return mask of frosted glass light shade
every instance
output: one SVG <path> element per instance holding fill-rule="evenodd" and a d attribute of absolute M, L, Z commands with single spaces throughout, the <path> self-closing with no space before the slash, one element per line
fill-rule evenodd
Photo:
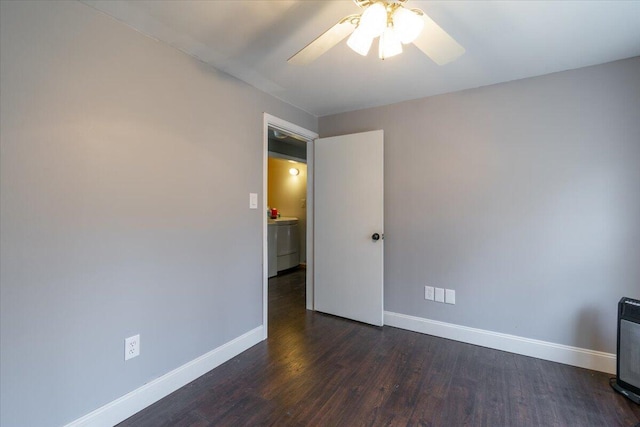
<path fill-rule="evenodd" d="M 403 51 L 402 45 L 399 38 L 397 34 L 394 30 L 392 26 L 389 26 L 380 37 L 379 44 L 379 58 L 384 60 L 384 59 L 392 57 L 399 54 Z"/>
<path fill-rule="evenodd" d="M 363 56 L 367 55 L 370 49 L 374 37 L 372 37 L 361 30 L 361 27 L 358 27 L 351 35 L 348 40 L 347 43 L 348 46 L 357 53 Z"/>
<path fill-rule="evenodd" d="M 392 18 L 394 27 L 395 30 L 401 43 L 406 44 L 413 42 L 418 37 L 424 26 L 424 22 L 423 18 L 414 12 L 403 7 L 399 7 L 394 13 Z"/>
<path fill-rule="evenodd" d="M 381 2 L 376 2 L 367 8 L 361 16 L 358 28 L 365 34 L 372 38 L 379 36 L 384 32 L 387 25 L 387 14 L 385 5 Z"/>

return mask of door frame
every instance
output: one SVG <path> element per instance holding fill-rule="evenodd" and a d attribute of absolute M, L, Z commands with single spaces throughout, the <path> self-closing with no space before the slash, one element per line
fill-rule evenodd
<path fill-rule="evenodd" d="M 307 182 L 306 199 L 307 215 L 306 238 L 306 256 L 307 260 L 306 277 L 306 309 L 314 310 L 313 263 L 313 164 L 313 143 L 318 137 L 317 133 L 267 113 L 263 113 L 263 156 L 262 201 L 262 215 L 263 271 L 262 275 L 263 293 L 263 339 L 268 338 L 268 254 L 267 231 L 268 231 L 266 210 L 267 206 L 268 155 L 268 131 L 269 127 L 300 136 L 307 141 Z"/>

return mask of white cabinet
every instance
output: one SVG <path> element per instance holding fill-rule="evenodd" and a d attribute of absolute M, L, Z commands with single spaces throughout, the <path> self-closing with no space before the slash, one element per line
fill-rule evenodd
<path fill-rule="evenodd" d="M 291 217 L 282 217 L 275 220 L 269 220 L 268 227 L 268 271 L 269 277 L 275 276 L 278 272 L 298 266 L 300 261 L 299 248 L 298 219 Z"/>
<path fill-rule="evenodd" d="M 277 270 L 280 271 L 295 267 L 299 265 L 299 247 L 298 224 L 298 219 L 284 219 L 282 222 L 276 221 L 277 229 Z"/>

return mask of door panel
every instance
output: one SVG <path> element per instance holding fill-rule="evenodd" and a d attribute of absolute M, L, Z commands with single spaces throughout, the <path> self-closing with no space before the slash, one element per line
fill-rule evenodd
<path fill-rule="evenodd" d="M 314 256 L 315 310 L 379 326 L 383 325 L 383 239 L 372 240 L 373 233 L 383 234 L 383 130 L 319 139 L 314 143 Z"/>

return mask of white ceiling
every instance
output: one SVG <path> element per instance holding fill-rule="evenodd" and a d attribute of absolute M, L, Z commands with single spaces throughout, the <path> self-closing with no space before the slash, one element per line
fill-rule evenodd
<path fill-rule="evenodd" d="M 375 44 L 368 57 L 361 57 L 349 49 L 344 41 L 308 66 L 288 65 L 287 59 L 346 15 L 362 11 L 350 0 L 326 1 L 298 0 L 163 1 L 151 0 L 120 1 L 84 0 L 86 4 L 101 10 L 141 32 L 171 45 L 266 92 L 315 115 L 320 116 L 418 98 L 592 65 L 640 55 L 640 1 L 409 1 L 408 6 L 420 8 L 467 49 L 460 59 L 439 67 L 412 45 L 406 46 L 402 55 L 382 61 L 377 58 Z"/>

